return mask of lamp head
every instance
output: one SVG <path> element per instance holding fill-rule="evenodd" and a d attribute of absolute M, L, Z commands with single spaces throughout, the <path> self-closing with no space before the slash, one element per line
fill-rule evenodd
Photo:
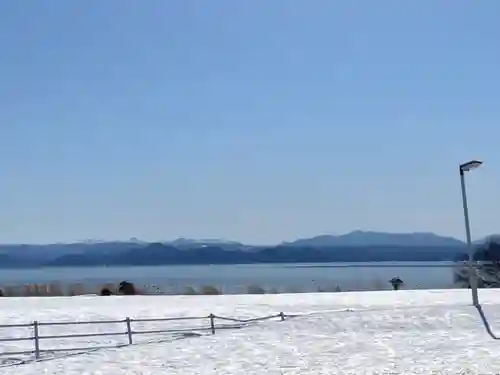
<path fill-rule="evenodd" d="M 460 165 L 460 171 L 461 173 L 469 171 L 473 169 L 477 168 L 482 165 L 483 162 L 481 161 L 475 160 L 471 160 L 471 161 L 464 163 Z"/>

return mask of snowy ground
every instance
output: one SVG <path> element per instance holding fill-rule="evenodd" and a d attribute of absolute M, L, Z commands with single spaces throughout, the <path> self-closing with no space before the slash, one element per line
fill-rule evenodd
<path fill-rule="evenodd" d="M 191 375 L 251 375 L 416 374 L 500 374 L 500 342 L 488 333 L 478 311 L 470 305 L 470 292 L 466 290 L 435 290 L 429 291 L 367 292 L 278 295 L 176 296 L 90 297 L 52 298 L 0 298 L 0 324 L 26 323 L 32 321 L 65 321 L 151 317 L 201 316 L 211 313 L 226 316 L 246 318 L 278 313 L 300 314 L 284 322 L 266 321 L 241 329 L 219 330 L 214 336 L 204 332 L 202 336 L 177 339 L 172 336 L 139 336 L 137 345 L 113 349 L 105 349 L 68 356 L 63 353 L 55 354 L 61 358 L 50 358 L 37 363 L 14 364 L 22 357 L 5 355 L 0 358 L 5 365 L 0 370 L 1 375 L 51 374 L 64 375 L 174 374 Z M 496 327 L 500 336 L 500 290 L 484 290 L 479 293 L 484 312 L 494 334 Z M 41 340 L 41 347 L 88 346 L 127 342 L 124 336 L 112 338 Z M 113 331 L 112 326 L 41 327 L 41 334 L 99 331 Z M 208 320 L 139 324 L 133 329 L 146 329 L 184 326 L 191 328 L 208 326 Z M 0 343 L 0 353 L 33 348 L 33 341 Z M 7 329 L 0 329 L 0 338 L 30 335 L 26 328 Z M 147 343 L 155 338 L 163 342 Z M 124 326 L 114 328 L 124 333 Z"/>

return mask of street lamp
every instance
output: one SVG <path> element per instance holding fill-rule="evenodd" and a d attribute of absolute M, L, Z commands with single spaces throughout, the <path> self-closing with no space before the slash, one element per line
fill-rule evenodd
<path fill-rule="evenodd" d="M 470 229 L 470 225 L 468 211 L 466 192 L 464 173 L 472 170 L 482 165 L 482 161 L 472 160 L 459 166 L 460 175 L 463 206 L 465 223 L 466 238 L 468 249 L 469 257 L 468 261 L 469 273 L 469 283 L 471 288 L 473 305 L 478 306 L 479 305 L 478 296 L 478 284 L 476 270 L 475 270 L 473 258 L 474 258 L 474 250 L 472 245 Z"/>

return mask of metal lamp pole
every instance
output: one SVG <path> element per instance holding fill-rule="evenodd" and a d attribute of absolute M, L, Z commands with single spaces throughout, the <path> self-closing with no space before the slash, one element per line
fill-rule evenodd
<path fill-rule="evenodd" d="M 469 283 L 471 288 L 472 294 L 472 301 L 474 306 L 479 306 L 478 293 L 478 284 L 477 275 L 474 263 L 474 249 L 472 245 L 467 200 L 464 173 L 476 168 L 482 165 L 482 161 L 472 160 L 459 166 L 461 184 L 462 198 L 464 214 L 466 237 L 466 239 L 468 250 Z"/>

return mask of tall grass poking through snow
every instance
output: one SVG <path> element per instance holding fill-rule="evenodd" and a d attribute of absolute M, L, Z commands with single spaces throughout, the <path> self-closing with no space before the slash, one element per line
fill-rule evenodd
<path fill-rule="evenodd" d="M 100 294 L 103 289 L 108 289 L 114 294 L 119 294 L 118 289 L 119 282 L 114 283 L 110 282 L 99 285 L 93 285 L 82 283 L 71 283 L 67 284 L 54 282 L 52 283 L 35 283 L 20 285 L 6 285 L 0 286 L 0 289 L 4 297 L 38 297 L 42 296 L 46 297 L 71 296 Z M 155 285 L 136 285 L 137 294 L 142 295 L 210 295 L 233 294 L 263 294 L 296 293 L 311 292 L 308 288 L 292 287 L 285 287 L 281 289 L 270 287 L 266 288 L 256 284 L 250 284 L 243 288 L 241 293 L 226 293 L 223 287 L 208 285 L 195 286 L 191 285 L 182 286 L 173 290 L 165 290 Z M 326 287 L 321 287 L 317 286 L 313 292 L 340 292 L 343 290 L 337 283 Z M 380 282 L 374 282 L 372 285 L 378 289 L 383 289 Z"/>

